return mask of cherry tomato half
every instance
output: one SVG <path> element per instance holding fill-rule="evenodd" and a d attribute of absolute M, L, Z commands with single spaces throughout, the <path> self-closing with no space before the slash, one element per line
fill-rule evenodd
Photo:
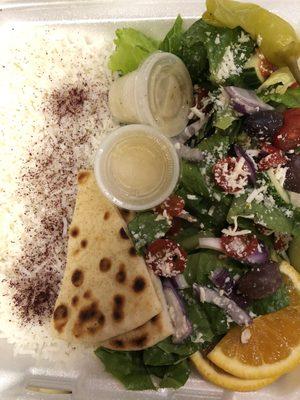
<path fill-rule="evenodd" d="M 158 239 L 150 244 L 147 250 L 145 259 L 147 264 L 149 268 L 151 268 L 156 275 L 166 277 L 170 277 L 175 276 L 183 272 L 186 266 L 187 260 L 187 253 L 176 243 L 168 239 Z"/>
<path fill-rule="evenodd" d="M 277 151 L 270 154 L 269 154 L 260 160 L 258 164 L 258 167 L 260 171 L 265 171 L 271 168 L 276 168 L 277 166 L 284 165 L 287 163 L 287 159 L 284 154 L 285 153 L 281 150 L 277 150 Z"/>
<path fill-rule="evenodd" d="M 292 239 L 291 235 L 287 234 L 279 233 L 274 233 L 274 249 L 279 252 L 287 251 L 289 247 L 289 245 Z"/>
<path fill-rule="evenodd" d="M 300 108 L 296 109 L 289 109 L 284 112 L 284 123 L 276 135 L 274 141 L 274 145 L 280 149 L 286 151 L 294 149 L 300 145 Z"/>
<path fill-rule="evenodd" d="M 227 236 L 221 236 L 221 245 L 225 253 L 229 256 L 236 259 L 241 260 L 245 259 L 253 253 L 258 249 L 259 245 L 258 239 L 253 235 L 247 234 L 249 235 Z"/>
<path fill-rule="evenodd" d="M 179 196 L 173 195 L 169 196 L 165 201 L 155 208 L 155 211 L 160 214 L 164 214 L 165 211 L 167 215 L 167 216 L 172 218 L 180 215 L 184 209 L 185 204 L 184 199 Z"/>
<path fill-rule="evenodd" d="M 250 174 L 250 171 L 246 163 L 241 160 L 245 160 L 241 158 L 232 157 L 228 157 L 218 161 L 213 168 L 214 178 L 216 182 L 225 192 L 230 193 L 236 193 L 242 190 L 248 183 L 248 178 Z M 238 167 L 239 162 L 243 162 L 242 167 Z"/>
<path fill-rule="evenodd" d="M 261 149 L 262 152 L 269 154 L 275 153 L 281 150 L 279 149 L 274 146 L 267 143 L 263 143 Z"/>

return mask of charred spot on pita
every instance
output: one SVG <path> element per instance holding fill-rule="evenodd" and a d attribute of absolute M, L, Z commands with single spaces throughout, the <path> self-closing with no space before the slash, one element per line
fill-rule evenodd
<path fill-rule="evenodd" d="M 120 283 L 124 283 L 126 281 L 126 277 L 125 264 L 123 263 L 122 262 L 119 266 L 119 270 L 116 274 L 116 281 Z"/>
<path fill-rule="evenodd" d="M 82 248 L 86 248 L 88 243 L 86 239 L 81 240 L 81 243 L 80 244 Z"/>
<path fill-rule="evenodd" d="M 111 260 L 109 258 L 105 257 L 100 260 L 99 267 L 102 272 L 107 272 L 111 267 Z"/>
<path fill-rule="evenodd" d="M 91 291 L 89 290 L 87 290 L 83 295 L 84 298 L 87 299 L 91 298 Z"/>
<path fill-rule="evenodd" d="M 81 171 L 78 175 L 78 183 L 81 184 L 85 183 L 88 179 L 90 175 L 90 172 L 86 171 Z"/>
<path fill-rule="evenodd" d="M 124 228 L 122 227 L 119 232 L 122 239 L 124 239 L 128 240 L 129 238 Z"/>
<path fill-rule="evenodd" d="M 79 228 L 77 227 L 72 227 L 70 230 L 70 235 L 75 238 L 76 237 L 79 235 Z"/>
<path fill-rule="evenodd" d="M 113 307 L 113 319 L 117 322 L 121 321 L 124 317 L 123 308 L 125 303 L 125 299 L 123 295 L 117 294 L 116 294 L 113 299 L 114 306 Z"/>
<path fill-rule="evenodd" d="M 100 329 L 102 328 L 105 322 L 105 317 L 103 313 L 99 310 L 98 306 L 98 302 L 93 302 L 90 304 L 82 308 L 81 309 L 78 315 L 78 318 L 73 327 L 73 332 L 74 336 L 78 338 L 85 334 L 93 335 Z"/>
<path fill-rule="evenodd" d="M 107 210 L 104 214 L 104 218 L 103 216 L 104 220 L 108 220 L 110 216 L 110 212 L 108 211 Z"/>
<path fill-rule="evenodd" d="M 123 306 L 124 302 L 125 301 L 124 296 L 118 294 L 114 296 L 114 304 L 117 306 Z"/>
<path fill-rule="evenodd" d="M 124 318 L 124 314 L 122 310 L 118 309 L 114 309 L 113 313 L 113 317 L 114 321 L 119 322 Z"/>
<path fill-rule="evenodd" d="M 124 342 L 122 340 L 116 339 L 114 341 L 113 339 L 110 343 L 114 346 L 119 348 L 123 348 L 124 346 Z"/>
<path fill-rule="evenodd" d="M 141 336 L 131 340 L 131 342 L 134 346 L 138 347 L 142 347 L 146 344 L 148 337 L 148 336 L 149 335 L 145 334 Z"/>
<path fill-rule="evenodd" d="M 98 309 L 97 304 L 98 303 L 94 302 L 89 305 L 81 309 L 79 313 L 79 321 L 83 323 L 95 318 L 97 314 Z"/>
<path fill-rule="evenodd" d="M 143 291 L 146 285 L 144 277 L 139 276 L 135 278 L 134 282 L 132 287 L 135 292 L 139 292 Z"/>
<path fill-rule="evenodd" d="M 78 287 L 82 285 L 84 278 L 83 272 L 81 270 L 77 269 L 72 273 L 71 280 L 74 286 Z"/>
<path fill-rule="evenodd" d="M 68 309 L 66 305 L 62 304 L 55 309 L 53 316 L 54 322 L 54 328 L 59 332 L 61 332 L 66 324 L 67 324 L 68 318 Z"/>
<path fill-rule="evenodd" d="M 77 305 L 79 300 L 78 296 L 73 296 L 71 302 L 72 306 L 76 306 Z"/>
<path fill-rule="evenodd" d="M 137 253 L 134 247 L 132 247 L 134 246 L 130 247 L 129 251 L 129 255 L 132 256 L 136 256 L 137 254 Z"/>
<path fill-rule="evenodd" d="M 159 320 L 159 314 L 151 318 L 150 322 L 151 320 L 151 324 L 152 322 L 153 324 L 157 323 L 158 319 Z"/>

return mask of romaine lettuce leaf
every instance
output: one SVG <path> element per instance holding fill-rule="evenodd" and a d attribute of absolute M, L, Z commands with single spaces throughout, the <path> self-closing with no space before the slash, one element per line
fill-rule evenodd
<path fill-rule="evenodd" d="M 124 386 L 127 390 L 141 390 L 156 389 L 146 369 L 143 362 L 142 352 L 136 352 L 116 351 L 105 349 L 100 347 L 95 352 L 96 356 L 101 360 L 105 367 L 106 371 L 110 373 L 118 379 Z"/>
<path fill-rule="evenodd" d="M 179 50 L 180 50 L 183 32 L 183 21 L 180 15 L 179 14 L 174 23 L 174 24 L 161 43 L 159 47 L 159 49 L 163 51 L 172 53 L 176 55 L 179 55 Z"/>
<path fill-rule="evenodd" d="M 207 285 L 211 283 L 209 277 L 212 271 L 218 268 L 224 268 L 228 269 L 231 274 L 241 274 L 243 267 L 240 263 L 230 258 L 226 258 L 222 257 L 220 253 L 212 250 L 202 250 L 197 253 L 189 255 L 188 258 L 187 266 L 184 272 L 184 275 L 188 283 L 191 285 L 195 283 L 202 285 Z"/>
<path fill-rule="evenodd" d="M 288 108 L 299 108 L 300 106 L 300 88 L 288 88 L 284 94 L 281 94 L 276 91 L 276 88 L 272 89 L 267 88 L 264 92 L 258 93 L 258 95 L 264 102 L 269 103 L 274 103 L 274 105 L 282 105 Z"/>
<path fill-rule="evenodd" d="M 128 225 L 128 229 L 137 250 L 140 251 L 144 246 L 165 235 L 165 233 L 171 228 L 167 220 L 163 218 L 160 219 L 156 214 L 149 212 L 144 212 L 142 213 L 138 213 L 132 221 Z"/>
<path fill-rule="evenodd" d="M 175 365 L 171 366 L 167 369 L 163 378 L 161 382 L 160 383 L 160 387 L 163 388 L 172 388 L 177 389 L 184 385 L 186 382 L 190 374 L 190 367 L 187 360 L 184 360 L 179 363 Z"/>
<path fill-rule="evenodd" d="M 290 303 L 288 291 L 284 283 L 275 293 L 266 297 L 262 299 L 253 301 L 250 308 L 252 312 L 253 312 L 257 315 L 261 315 L 277 311 L 283 308 L 288 306 Z"/>
<path fill-rule="evenodd" d="M 128 73 L 136 69 L 144 59 L 159 48 L 159 42 L 132 28 L 116 29 L 116 38 L 114 41 L 116 48 L 109 60 L 109 68 L 114 72 L 119 72 L 122 74 Z"/>
<path fill-rule="evenodd" d="M 182 58 L 186 64 L 194 80 L 199 81 L 203 80 L 203 75 L 207 68 L 207 59 L 209 63 L 209 74 L 212 82 L 218 84 L 236 84 L 234 79 L 242 73 L 244 65 L 252 53 L 255 47 L 255 43 L 246 32 L 239 27 L 233 29 L 218 27 L 208 24 L 203 19 L 197 21 L 184 33 L 182 43 Z"/>
<path fill-rule="evenodd" d="M 245 202 L 248 196 L 249 195 L 245 194 L 238 197 L 233 200 L 232 204 L 227 217 L 228 223 L 232 224 L 234 221 L 234 217 L 241 217 L 253 214 L 254 216 L 254 222 L 262 225 L 276 232 L 287 233 L 292 234 L 294 229 L 293 212 L 290 217 L 284 213 L 291 210 L 280 208 L 275 205 L 271 207 L 266 205 L 262 202 L 259 203 L 254 200 L 250 203 Z"/>

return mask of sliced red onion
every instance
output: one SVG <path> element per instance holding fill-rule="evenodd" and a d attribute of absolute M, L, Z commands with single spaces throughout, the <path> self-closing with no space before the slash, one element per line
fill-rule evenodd
<path fill-rule="evenodd" d="M 214 270 L 210 277 L 210 279 L 215 286 L 219 289 L 223 290 L 227 297 L 234 301 L 237 305 L 243 309 L 244 309 L 248 306 L 248 302 L 243 296 L 236 294 L 235 290 L 236 284 L 236 282 L 231 276 L 226 268 L 216 268 L 218 269 Z"/>
<path fill-rule="evenodd" d="M 210 277 L 210 279 L 215 286 L 220 289 L 224 290 L 224 291 L 228 297 L 232 293 L 235 286 L 235 282 L 229 273 L 227 269 L 223 268 L 216 268 L 212 273 Z"/>
<path fill-rule="evenodd" d="M 256 168 L 253 162 L 253 161 L 244 150 L 243 148 L 237 145 L 234 145 L 235 152 L 238 157 L 241 157 L 245 159 L 245 162 L 250 172 L 249 178 L 252 184 L 255 185 L 256 183 Z"/>
<path fill-rule="evenodd" d="M 180 157 L 189 161 L 198 162 L 203 160 L 204 158 L 204 153 L 198 149 L 196 148 L 190 148 L 190 147 L 180 143 L 176 141 L 175 143 L 174 141 L 174 146 L 179 156 Z"/>
<path fill-rule="evenodd" d="M 174 329 L 174 333 L 172 339 L 174 343 L 179 343 L 183 342 L 186 338 L 190 336 L 192 332 L 192 325 L 190 321 L 187 316 L 184 304 L 180 296 L 176 290 L 172 283 L 170 279 L 164 279 L 162 283 L 163 283 L 163 288 L 170 316 Z"/>
<path fill-rule="evenodd" d="M 252 320 L 249 314 L 235 303 L 234 301 L 224 296 L 222 296 L 214 290 L 200 285 L 194 284 L 193 287 L 199 298 L 201 302 L 205 302 L 213 304 L 223 309 L 232 319 L 236 323 L 241 326 L 245 325 L 247 326 L 251 324 Z"/>
<path fill-rule="evenodd" d="M 234 109 L 238 112 L 242 114 L 251 114 L 258 111 L 271 110 L 275 109 L 273 107 L 265 103 L 256 95 L 254 91 L 241 88 L 233 86 L 228 86 L 224 88 L 226 92 L 230 97 L 230 101 Z"/>
<path fill-rule="evenodd" d="M 183 274 L 179 274 L 174 277 L 171 278 L 173 284 L 176 289 L 181 289 L 179 290 L 185 289 L 190 287 L 185 278 Z"/>
<path fill-rule="evenodd" d="M 203 248 L 224 252 L 223 247 L 222 247 L 220 238 L 208 237 L 199 237 L 198 246 L 199 248 Z"/>
<path fill-rule="evenodd" d="M 176 142 L 183 144 L 196 134 L 205 124 L 208 120 L 208 116 L 204 116 L 204 117 L 196 121 L 189 125 L 175 138 Z"/>
<path fill-rule="evenodd" d="M 255 252 L 254 252 L 246 258 L 244 262 L 245 262 L 252 265 L 257 264 L 264 264 L 268 262 L 269 260 L 269 253 L 267 248 L 263 242 L 261 241 L 259 241 L 259 246 Z"/>
<path fill-rule="evenodd" d="M 241 262 L 252 265 L 257 264 L 262 264 L 266 263 L 269 259 L 269 254 L 268 250 L 262 241 L 260 241 L 257 250 L 243 260 L 238 260 Z M 198 244 L 198 248 L 202 248 L 214 250 L 224 253 L 224 249 L 221 243 L 221 239 L 212 237 L 206 238 L 199 237 Z"/>

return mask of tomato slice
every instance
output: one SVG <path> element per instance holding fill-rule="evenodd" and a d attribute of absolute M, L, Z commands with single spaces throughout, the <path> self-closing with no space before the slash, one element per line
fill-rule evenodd
<path fill-rule="evenodd" d="M 246 258 L 252 254 L 258 249 L 259 245 L 258 240 L 255 235 L 246 234 L 248 235 L 229 236 L 225 235 L 221 237 L 221 245 L 225 253 L 229 256 L 238 260 L 242 260 Z"/>
<path fill-rule="evenodd" d="M 219 187 L 221 187 L 225 192 L 230 193 L 237 193 L 243 189 L 248 183 L 248 178 L 250 174 L 250 171 L 244 159 L 240 157 L 239 158 L 233 157 L 228 157 L 218 161 L 213 168 L 214 178 Z"/>
<path fill-rule="evenodd" d="M 187 253 L 176 243 L 168 239 L 158 239 L 150 244 L 147 250 L 145 259 L 147 264 L 149 268 L 151 268 L 156 275 L 166 277 L 170 277 L 175 276 L 183 272 L 186 266 L 187 260 Z"/>
<path fill-rule="evenodd" d="M 184 199 L 179 196 L 173 195 L 169 197 L 162 203 L 158 206 L 155 209 L 156 212 L 163 215 L 164 215 L 165 212 L 167 216 L 173 218 L 173 217 L 177 217 L 181 214 L 184 209 L 185 204 Z"/>
<path fill-rule="evenodd" d="M 265 171 L 271 168 L 276 168 L 277 166 L 284 165 L 287 163 L 287 159 L 284 154 L 285 153 L 281 150 L 277 150 L 277 151 L 267 155 L 267 156 L 261 159 L 258 164 L 258 167 L 260 171 Z"/>
<path fill-rule="evenodd" d="M 261 148 L 262 152 L 269 154 L 275 153 L 279 151 L 279 150 L 281 150 L 276 147 L 267 143 L 264 143 Z"/>
<path fill-rule="evenodd" d="M 275 237 L 274 244 L 274 249 L 279 252 L 287 251 L 289 247 L 290 242 L 292 239 L 291 235 L 287 234 L 279 233 L 274 233 L 274 239 Z"/>
<path fill-rule="evenodd" d="M 300 145 L 300 108 L 295 109 L 289 109 L 284 112 L 284 123 L 276 135 L 274 141 L 274 145 L 280 149 L 286 151 L 294 149 Z"/>

